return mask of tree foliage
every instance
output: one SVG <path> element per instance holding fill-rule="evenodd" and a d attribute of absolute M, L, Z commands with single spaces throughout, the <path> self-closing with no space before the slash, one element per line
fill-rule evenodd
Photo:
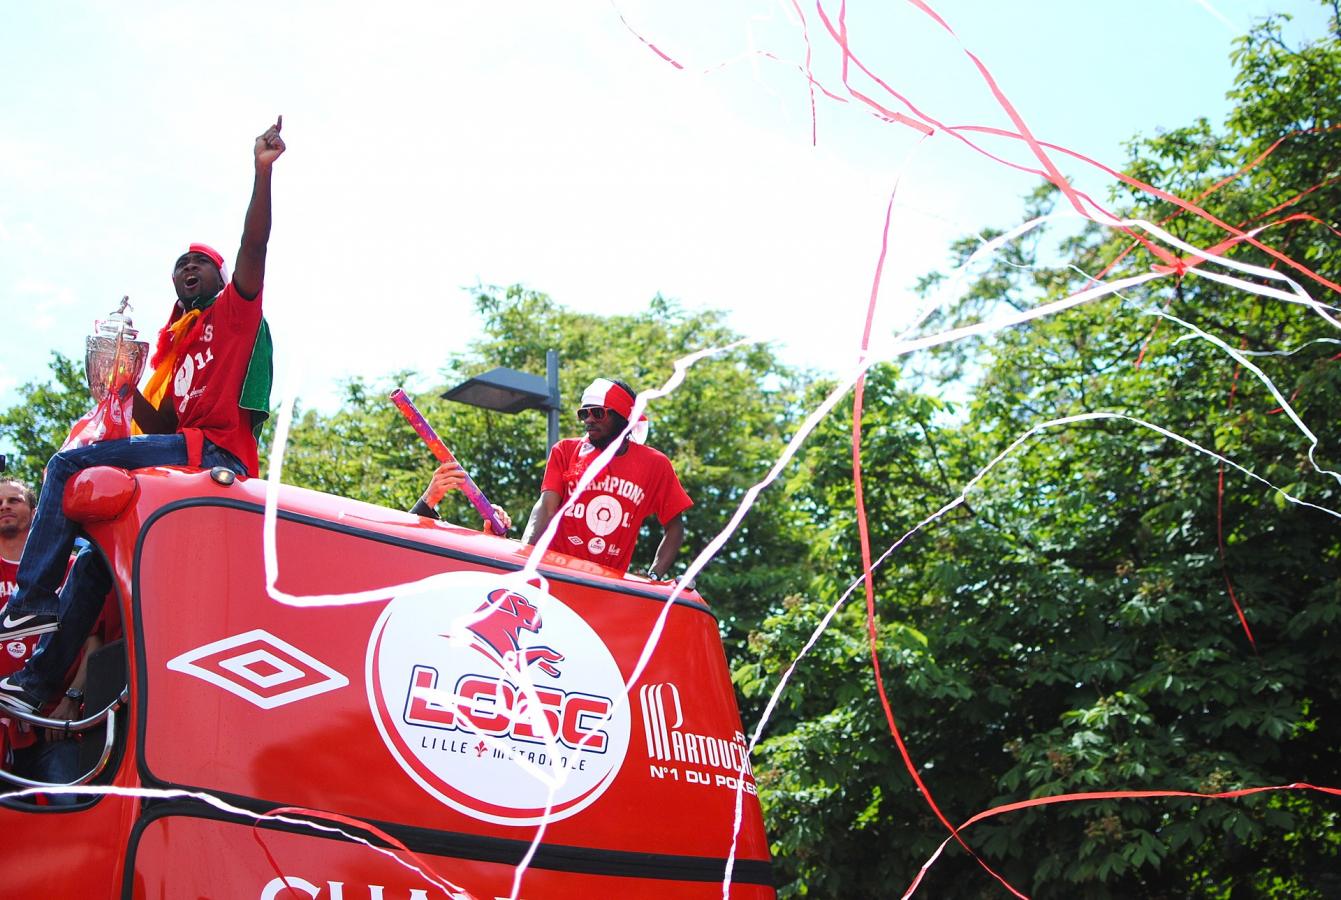
<path fill-rule="evenodd" d="M 672 376 L 674 360 L 697 349 L 729 347 L 740 339 L 717 312 L 687 312 L 670 301 L 656 297 L 642 314 L 602 316 L 567 310 L 542 293 L 516 286 L 480 290 L 474 300 L 484 328 L 464 353 L 451 356 L 436 380 L 402 372 L 386 382 L 350 381 L 342 407 L 332 415 L 308 411 L 293 428 L 285 459 L 285 481 L 389 506 L 408 508 L 423 489 L 435 462 L 386 397 L 395 385 L 409 384 L 417 405 L 494 502 L 508 509 L 521 526 L 537 497 L 546 459 L 541 413 L 506 415 L 443 400 L 439 395 L 464 379 L 500 365 L 531 372 L 544 372 L 547 349 L 559 351 L 565 433 L 576 433 L 575 411 L 580 393 L 596 377 L 620 378 L 639 391 L 660 386 Z M 695 364 L 674 394 L 650 404 L 651 444 L 669 455 L 695 505 L 685 513 L 687 535 L 681 566 L 724 527 L 748 488 L 765 474 L 786 438 L 795 410 L 795 384 L 799 376 L 760 344 L 747 344 L 724 350 Z M 714 601 L 728 638 L 736 641 L 803 579 L 804 547 L 796 517 L 774 494 L 767 494 L 699 580 L 700 590 Z M 646 525 L 634 559 L 634 571 L 652 562 L 655 526 Z M 443 515 L 473 524 L 476 516 L 460 495 L 444 502 Z"/>
<path fill-rule="evenodd" d="M 42 472 L 50 456 L 58 450 L 68 435 L 72 424 L 90 410 L 93 405 L 81 366 L 73 360 L 57 352 L 52 352 L 50 381 L 25 383 L 17 391 L 26 400 L 0 412 L 0 441 L 15 451 L 7 453 L 7 474 L 25 482 L 35 490 L 40 488 Z"/>
<path fill-rule="evenodd" d="M 1295 503 L 1261 482 L 1129 419 L 1113 417 L 1052 428 L 1031 438 L 982 478 L 964 503 L 914 537 L 875 575 L 880 665 L 902 736 L 938 803 L 956 823 L 993 805 L 1034 797 L 1103 790 L 1177 790 L 1204 793 L 1296 782 L 1341 786 L 1337 631 L 1341 626 L 1341 534 L 1336 517 Z M 972 400 L 960 416 L 942 416 L 890 367 L 871 373 L 862 434 L 867 508 L 877 552 L 942 504 L 1029 428 L 1056 417 L 1104 412 L 1153 422 L 1250 469 L 1291 496 L 1331 510 L 1341 509 L 1338 477 L 1314 470 L 1307 440 L 1248 366 L 1192 330 L 1199 328 L 1231 348 L 1278 354 L 1248 357 L 1280 387 L 1319 442 L 1313 458 L 1325 469 L 1341 469 L 1339 334 L 1320 315 L 1188 273 L 942 354 L 913 385 L 976 375 Z M 995 817 L 964 832 L 967 842 L 996 870 L 1033 897 L 1332 896 L 1337 892 L 1337 802 L 1313 793 L 1281 793 L 1236 800 L 1104 800 L 1040 808 Z M 795 678 L 757 766 L 775 849 L 789 879 L 784 895 L 880 896 L 909 883 L 946 835 L 904 770 L 873 688 L 864 610 L 858 598 L 843 609 Z M 1335 248 L 1341 96 L 1341 47 L 1335 34 L 1298 50 L 1285 47 L 1272 20 L 1239 42 L 1234 112 L 1220 131 L 1204 122 L 1131 143 L 1130 173 L 1246 229 L 1266 225 L 1261 239 L 1321 277 L 1312 279 L 1243 241 L 1223 251 L 1235 260 L 1288 272 L 1329 304 L 1339 299 L 1319 284 L 1341 275 Z M 849 418 L 828 423 L 792 488 L 828 538 L 814 543 L 815 583 L 754 634 L 735 677 L 747 694 L 767 690 L 862 564 L 846 514 L 852 508 Z M 1110 278 L 1142 272 L 1161 262 L 1125 236 L 1092 227 L 1044 253 L 1037 240 L 1016 245 L 934 322 L 943 326 L 1064 297 L 1111 263 Z M 1158 222 L 1192 245 L 1210 247 L 1226 238 L 1224 230 L 1142 191 L 1119 196 L 1123 214 Z M 999 894 L 1001 889 L 953 842 L 921 887 L 929 897 Z M 1028 199 L 1028 218 L 1046 209 L 1055 192 L 1050 185 Z M 1207 189 L 1250 164 L 1282 137 L 1275 151 L 1210 194 Z M 1231 586 L 1252 631 L 1250 642 L 1228 596 Z M 962 260 L 978 245 L 968 238 L 955 247 Z"/>

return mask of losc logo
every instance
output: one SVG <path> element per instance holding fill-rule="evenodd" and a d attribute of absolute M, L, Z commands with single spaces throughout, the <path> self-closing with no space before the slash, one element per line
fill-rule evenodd
<path fill-rule="evenodd" d="M 630 719 L 619 668 L 599 636 L 573 611 L 556 598 L 525 582 L 494 573 L 464 572 L 435 577 L 436 590 L 391 599 L 374 628 L 368 645 L 366 682 L 373 715 L 385 743 L 404 771 L 431 795 L 464 814 L 497 824 L 526 825 L 542 822 L 552 787 L 551 819 L 565 818 L 585 808 L 603 793 L 621 768 L 629 742 Z"/>
<path fill-rule="evenodd" d="M 542 622 L 537 608 L 524 596 L 506 588 L 498 588 L 489 593 L 486 601 L 477 611 L 478 618 L 466 626 L 487 647 L 486 656 L 491 651 L 494 658 L 505 661 L 510 653 L 527 664 L 536 664 L 545 674 L 558 678 L 561 674 L 555 664 L 564 660 L 563 655 L 548 647 L 522 647 L 521 632 L 539 633 Z"/>

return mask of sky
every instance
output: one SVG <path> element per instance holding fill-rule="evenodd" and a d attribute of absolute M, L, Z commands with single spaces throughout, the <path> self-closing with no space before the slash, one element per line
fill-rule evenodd
<path fill-rule="evenodd" d="M 192 240 L 212 243 L 233 260 L 251 184 L 253 139 L 282 113 L 288 151 L 275 166 L 274 218 L 264 293 L 282 382 L 308 405 L 331 408 L 343 377 L 379 378 L 402 368 L 433 374 L 478 331 L 470 289 L 520 283 L 579 311 L 637 313 L 658 293 L 693 309 L 724 309 L 742 335 L 773 344 L 786 361 L 833 373 L 855 360 L 891 190 L 898 185 L 875 334 L 890 335 L 909 319 L 916 275 L 948 266 L 948 242 L 986 226 L 1015 224 L 1033 179 L 969 151 L 953 139 L 880 120 L 843 88 L 838 55 L 813 6 L 760 0 L 355 3 L 313 2 L 131 3 L 74 2 L 0 5 L 0 288 L 6 351 L 0 355 L 0 408 L 22 402 L 21 384 L 47 378 L 50 351 L 82 358 L 85 334 L 128 293 L 136 323 L 150 338 L 170 310 L 170 265 Z M 1035 135 L 1115 166 L 1125 161 L 1124 140 L 1227 113 L 1231 41 L 1268 12 L 1292 12 L 1295 36 L 1320 34 L 1325 12 L 1310 0 L 1027 0 L 929 0 L 954 37 L 910 2 L 849 0 L 846 21 L 852 50 L 891 87 L 944 124 L 1011 125 L 964 50 L 979 56 Z M 1109 182 L 1089 167 L 1063 160 L 1061 170 L 1102 199 Z M 814 132 L 803 64 L 809 48 L 815 80 L 847 103 L 817 93 Z M 892 108 L 897 104 L 870 80 L 853 76 L 852 86 Z M 992 151 L 1026 162 L 1020 147 L 1002 142 Z"/>

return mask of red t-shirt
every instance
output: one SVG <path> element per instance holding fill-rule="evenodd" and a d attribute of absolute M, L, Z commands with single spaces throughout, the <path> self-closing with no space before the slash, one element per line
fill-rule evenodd
<path fill-rule="evenodd" d="M 562 517 L 553 546 L 556 551 L 599 563 L 622 572 L 628 569 L 642 521 L 651 513 L 664 525 L 693 504 L 682 487 L 668 458 L 657 450 L 630 441 L 625 452 L 613 458 Z M 584 439 L 573 438 L 559 441 L 551 450 L 541 489 L 556 492 L 566 502 L 586 468 L 601 453 Z"/>
<path fill-rule="evenodd" d="M 250 412 L 238 406 L 242 386 L 250 361 L 262 315 L 262 293 L 250 301 L 243 299 L 231 281 L 214 302 L 202 312 L 200 321 L 193 326 L 186 337 L 190 342 L 185 348 L 169 389 L 169 399 L 177 413 L 179 429 L 198 428 L 208 440 L 234 454 L 252 476 L 258 472 L 258 457 Z"/>
<path fill-rule="evenodd" d="M 42 635 L 11 639 L 0 646 L 0 677 L 5 677 L 21 669 L 34 650 Z M 0 614 L 2 614 L 9 601 L 17 590 L 17 578 L 18 562 L 0 557 Z"/>

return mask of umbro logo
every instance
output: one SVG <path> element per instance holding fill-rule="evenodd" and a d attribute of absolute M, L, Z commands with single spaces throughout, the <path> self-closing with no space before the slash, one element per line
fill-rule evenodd
<path fill-rule="evenodd" d="M 223 689 L 263 709 L 271 709 L 343 687 L 349 683 L 347 677 L 304 651 L 261 629 L 251 631 L 213 642 L 180 655 L 167 663 L 168 669 L 193 676 Z"/>

